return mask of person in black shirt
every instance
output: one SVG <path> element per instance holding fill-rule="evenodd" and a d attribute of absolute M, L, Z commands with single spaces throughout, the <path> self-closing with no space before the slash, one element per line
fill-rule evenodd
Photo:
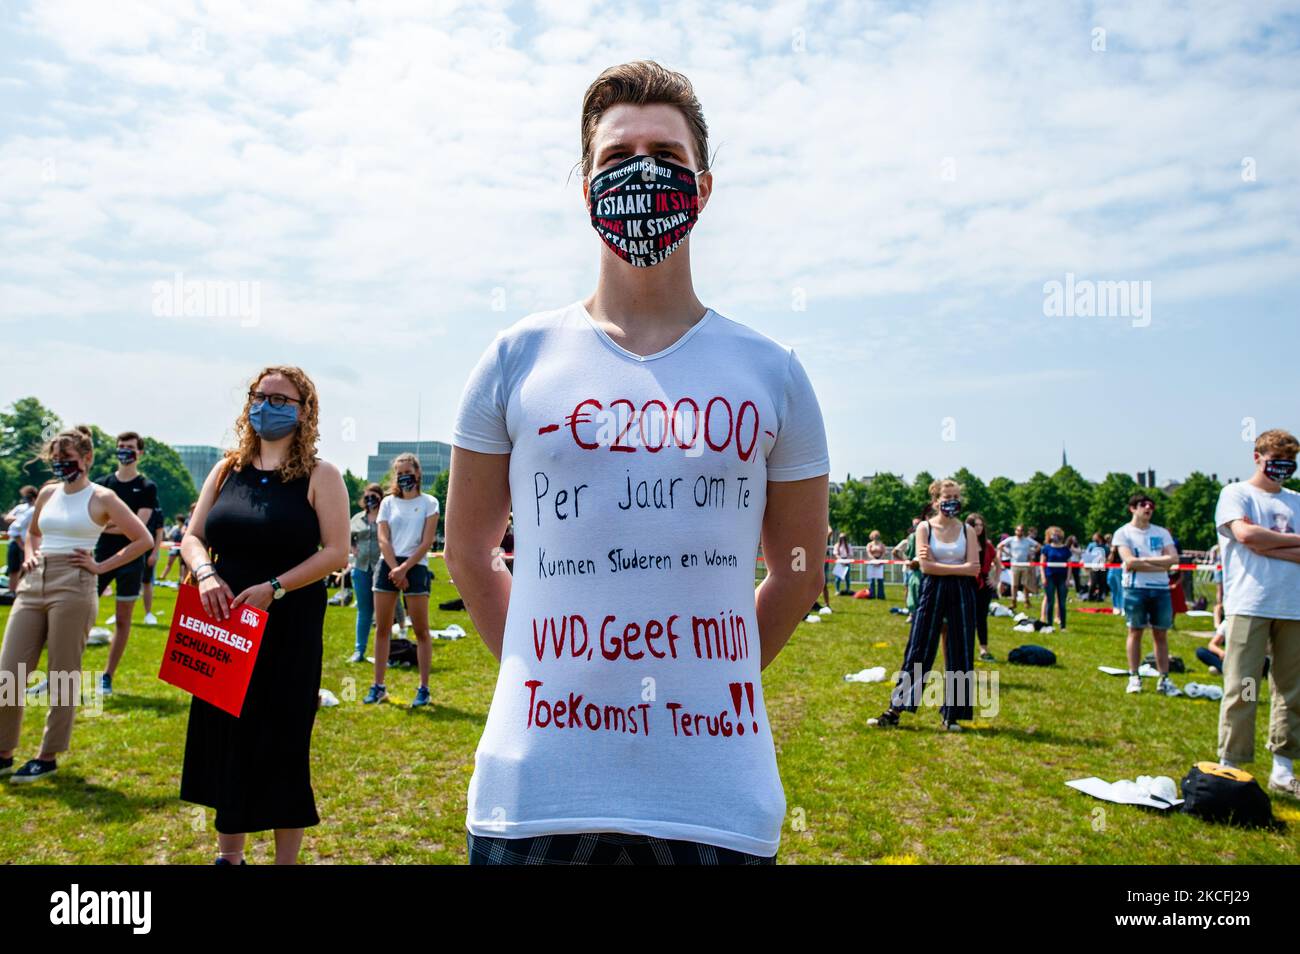
<path fill-rule="evenodd" d="M 146 558 L 142 556 L 111 572 L 99 576 L 98 592 L 101 597 L 111 582 L 115 587 L 115 630 L 101 682 L 101 692 L 105 695 L 112 695 L 112 677 L 124 653 L 130 634 L 134 602 L 140 595 Z M 134 430 L 118 434 L 116 452 L 118 466 L 115 472 L 97 481 L 115 492 L 148 527 L 151 516 L 158 507 L 157 486 L 138 472 L 138 462 L 143 450 L 143 440 Z M 95 561 L 103 562 L 126 546 L 130 540 L 110 521 L 101 535 L 95 549 Z"/>

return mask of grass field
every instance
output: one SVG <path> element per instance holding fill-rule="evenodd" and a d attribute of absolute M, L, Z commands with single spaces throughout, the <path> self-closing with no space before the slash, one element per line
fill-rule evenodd
<path fill-rule="evenodd" d="M 961 735 L 941 732 L 937 712 L 923 710 L 892 731 L 871 730 L 864 723 L 888 704 L 889 684 L 846 684 L 843 675 L 874 665 L 896 670 L 908 632 L 901 616 L 888 615 L 902 590 L 891 586 L 887 605 L 836 597 L 834 615 L 799 627 L 787 648 L 765 674 L 765 686 L 789 808 L 780 854 L 782 863 L 1297 863 L 1300 804 L 1276 798 L 1274 813 L 1292 823 L 1284 834 L 1216 827 L 1183 815 L 1099 802 L 1065 787 L 1065 780 L 1094 774 L 1108 780 L 1160 773 L 1180 779 L 1193 761 L 1213 757 L 1218 703 L 1155 695 L 1126 696 L 1123 679 L 1096 672 L 1098 664 L 1123 665 L 1123 620 L 1070 612 L 1070 633 L 1036 637 L 1011 632 L 1009 619 L 991 619 L 991 647 L 998 661 L 979 668 L 999 675 L 999 712 Z M 353 644 L 354 609 L 328 609 L 323 685 L 348 702 L 320 712 L 313 740 L 313 780 L 322 824 L 307 833 L 303 862 L 463 863 L 465 794 L 495 678 L 495 661 L 477 638 L 466 613 L 433 612 L 434 627 L 458 621 L 471 635 L 457 642 L 434 641 L 432 706 L 417 712 L 396 704 L 365 708 L 358 701 L 369 683 L 370 667 L 345 662 Z M 215 849 L 211 812 L 177 800 L 188 696 L 156 679 L 166 628 L 144 628 L 138 623 L 102 715 L 81 717 L 57 776 L 25 787 L 0 783 L 0 861 L 12 863 L 209 863 Z M 1003 663 L 1009 648 L 1024 642 L 1046 643 L 1060 660 L 1052 670 Z M 1217 681 L 1194 659 L 1195 637 L 1175 632 L 1171 647 L 1191 670 L 1175 680 Z M 32 707 L 24 726 L 19 760 L 35 756 L 45 710 Z M 408 702 L 418 681 L 414 671 L 397 670 L 388 679 L 393 696 Z M 1265 694 L 1258 723 L 1256 776 L 1267 776 Z M 250 837 L 249 863 L 271 861 L 270 833 Z M 176 591 L 159 587 L 155 613 L 168 622 Z M 455 596 L 440 562 L 432 604 Z M 108 648 L 90 647 L 83 668 L 101 670 Z M 1207 629 L 1204 619 L 1178 618 L 1183 630 Z M 103 599 L 100 622 L 112 613 L 112 599 Z"/>

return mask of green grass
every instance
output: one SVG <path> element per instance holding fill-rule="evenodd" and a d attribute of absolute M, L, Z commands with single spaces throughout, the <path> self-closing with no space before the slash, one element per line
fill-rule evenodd
<path fill-rule="evenodd" d="M 878 664 L 896 670 L 908 632 L 902 618 L 871 602 L 836 598 L 834 615 L 800 627 L 764 678 L 789 809 L 780 851 L 783 863 L 1296 863 L 1300 824 L 1283 834 L 1216 827 L 1185 816 L 1099 802 L 1065 787 L 1065 780 L 1094 774 L 1109 780 L 1146 774 L 1183 775 L 1192 762 L 1214 756 L 1218 703 L 1154 695 L 1127 696 L 1122 679 L 1097 673 L 1098 664 L 1123 665 L 1123 620 L 1070 612 L 1070 634 L 1039 637 L 1012 633 L 1007 619 L 991 619 L 991 646 L 999 661 L 979 668 L 999 673 L 1000 712 L 961 736 L 940 731 L 937 712 L 922 710 L 892 732 L 869 729 L 864 722 L 887 706 L 889 685 L 845 683 L 843 674 Z M 328 609 L 323 684 L 349 703 L 319 712 L 313 743 L 313 780 L 322 824 L 307 832 L 304 862 L 465 862 L 464 800 L 497 669 L 465 613 L 432 612 L 435 627 L 459 621 L 471 636 L 456 642 L 434 641 L 432 707 L 415 713 L 395 704 L 364 708 L 358 700 L 369 683 L 369 666 L 349 664 L 355 611 Z M 80 717 L 58 775 L 27 787 L 0 784 L 0 861 L 30 863 L 209 863 L 215 848 L 211 812 L 177 799 L 189 697 L 156 679 L 166 629 L 142 627 L 139 607 L 131 642 L 102 715 Z M 1056 651 L 1060 664 L 1049 670 L 1002 663 L 1009 648 L 1024 642 L 1044 642 Z M 1215 681 L 1194 659 L 1195 637 L 1174 633 L 1171 647 L 1191 668 L 1184 680 Z M 39 743 L 44 710 L 31 708 L 17 757 L 32 757 Z M 388 678 L 392 693 L 408 701 L 418 683 L 414 671 L 398 670 Z M 1267 775 L 1266 695 L 1258 720 L 1257 777 Z M 250 837 L 250 864 L 271 861 L 270 833 Z M 159 587 L 155 613 L 169 621 L 176 591 Z M 432 604 L 455 596 L 440 562 Z M 1300 804 L 1275 798 L 1275 814 L 1300 822 Z M 108 649 L 90 647 L 83 668 L 101 670 Z M 1206 629 L 1205 620 L 1181 618 L 1183 630 Z M 103 599 L 99 621 L 112 613 L 112 599 Z"/>

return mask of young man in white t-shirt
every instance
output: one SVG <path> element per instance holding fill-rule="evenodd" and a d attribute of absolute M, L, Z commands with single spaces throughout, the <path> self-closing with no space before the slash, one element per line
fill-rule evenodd
<path fill-rule="evenodd" d="M 1224 692 L 1220 715 L 1218 753 L 1220 762 L 1235 767 L 1253 761 L 1256 705 L 1266 656 L 1271 654 L 1269 750 L 1274 754 L 1269 789 L 1300 799 L 1300 783 L 1294 774 L 1293 761 L 1300 751 L 1300 494 L 1282 485 L 1295 471 L 1300 442 L 1287 431 L 1275 429 L 1259 434 L 1254 449 L 1255 472 L 1249 480 L 1227 485 L 1221 491 L 1215 516 L 1222 554 L 1226 636 L 1223 664 Z"/>
<path fill-rule="evenodd" d="M 1133 494 L 1129 499 L 1130 522 L 1115 530 L 1112 541 L 1118 549 L 1123 567 L 1124 611 L 1128 624 L 1127 656 L 1129 676 L 1127 692 L 1140 693 L 1143 685 L 1139 674 L 1143 631 L 1148 625 L 1152 631 L 1158 674 L 1157 692 L 1170 696 L 1182 695 L 1169 677 L 1169 657 L 1167 637 L 1173 618 L 1168 570 L 1178 562 L 1178 552 L 1172 537 L 1166 529 L 1152 523 L 1155 504 L 1151 497 L 1140 491 Z"/>
<path fill-rule="evenodd" d="M 598 287 L 588 300 L 525 318 L 497 335 L 469 378 L 454 430 L 445 557 L 475 625 L 502 664 L 469 789 L 467 820 L 470 863 L 768 863 L 774 861 L 786 809 L 760 677 L 822 589 L 829 465 L 820 408 L 808 378 L 793 351 L 703 306 L 693 288 L 687 234 L 712 193 L 705 122 L 687 78 L 642 61 L 606 69 L 587 91 L 581 116 L 583 195 L 602 243 Z M 507 573 L 497 550 L 512 502 L 515 522 L 515 573 Z M 760 538 L 768 574 L 755 591 L 755 561 Z"/>

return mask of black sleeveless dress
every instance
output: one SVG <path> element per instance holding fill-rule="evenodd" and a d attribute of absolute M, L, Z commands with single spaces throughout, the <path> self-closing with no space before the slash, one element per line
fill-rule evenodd
<path fill-rule="evenodd" d="M 180 799 L 216 808 L 215 830 L 227 834 L 310 827 L 319 823 L 310 778 L 310 741 L 318 704 L 327 591 L 322 580 L 274 599 L 239 719 L 199 699 L 192 699 L 180 792 Z M 320 543 L 319 521 L 307 497 L 309 477 L 283 482 L 275 472 L 246 467 L 229 475 L 207 517 L 205 530 L 216 570 L 234 593 L 285 573 L 314 554 Z"/>

